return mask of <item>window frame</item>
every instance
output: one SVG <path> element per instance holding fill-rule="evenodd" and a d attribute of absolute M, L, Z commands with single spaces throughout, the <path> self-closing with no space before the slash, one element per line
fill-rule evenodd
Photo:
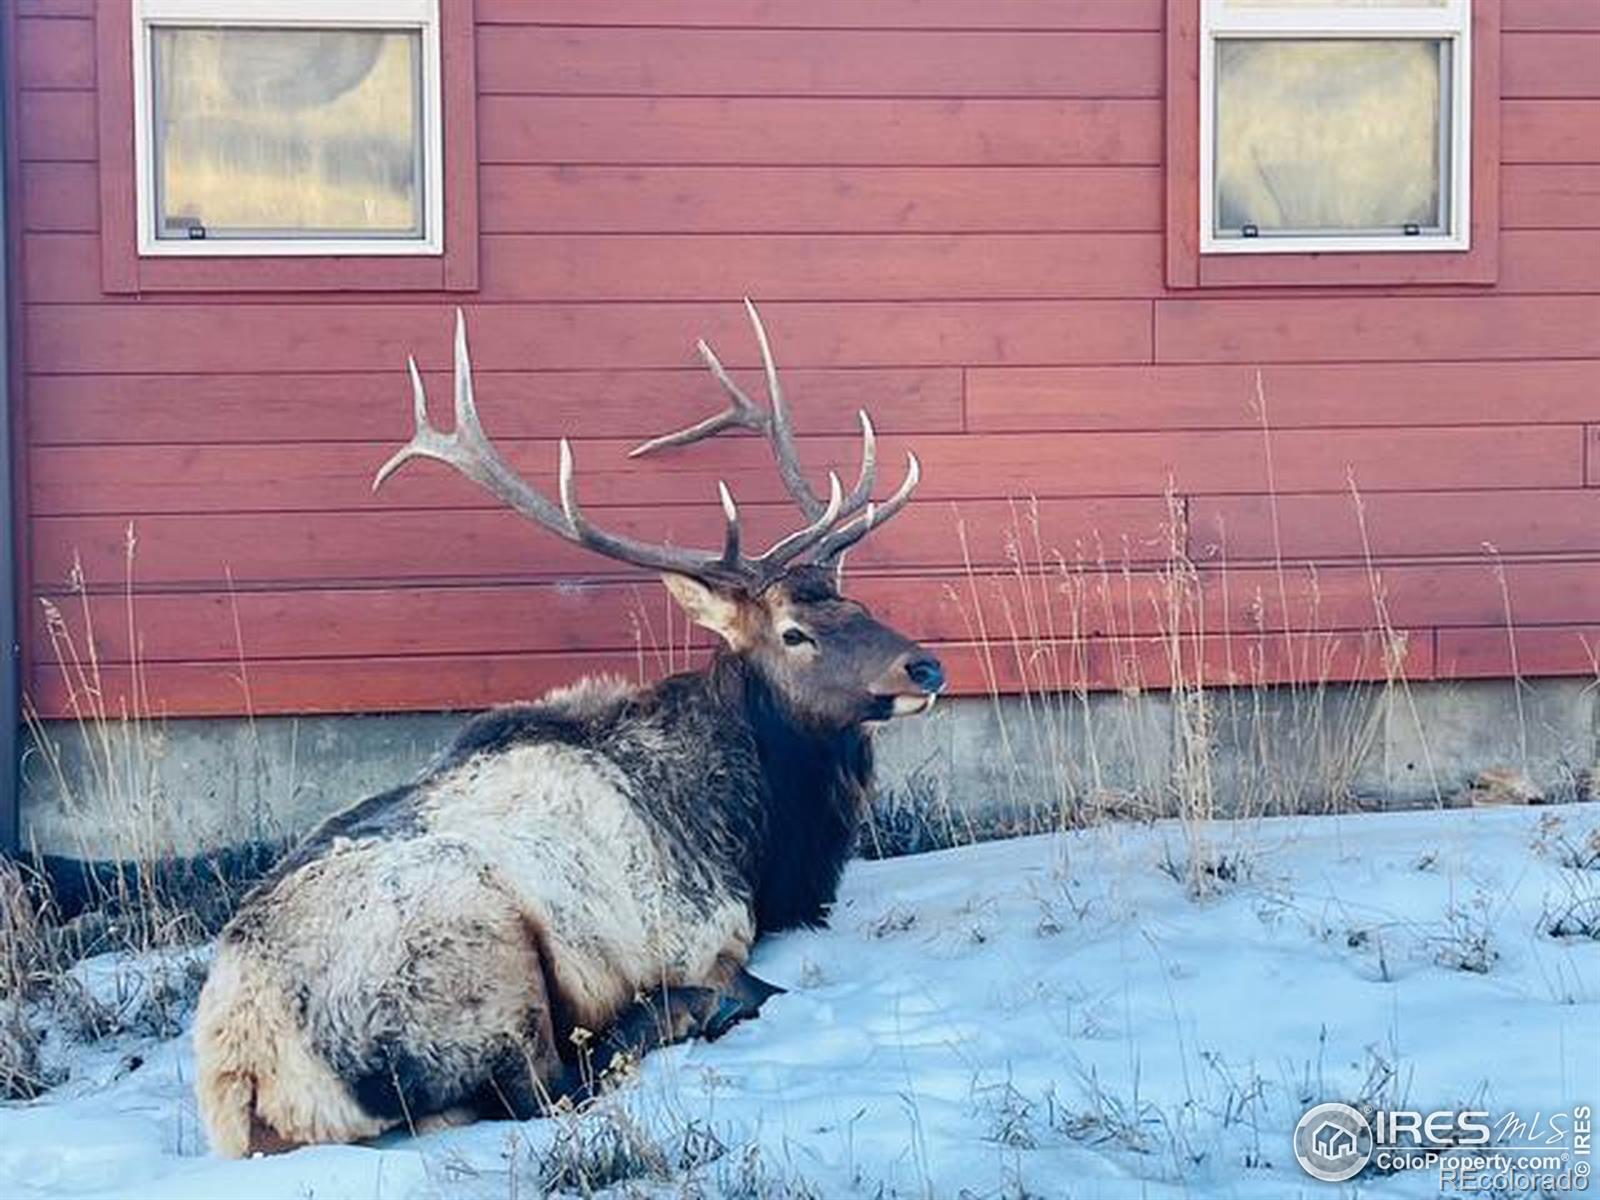
<path fill-rule="evenodd" d="M 1280 249 L 1275 253 L 1201 253 L 1201 92 L 1202 0 L 1166 0 L 1165 173 L 1166 285 L 1172 289 L 1450 285 L 1494 285 L 1499 277 L 1500 148 L 1501 128 L 1500 79 L 1501 0 L 1471 0 L 1470 145 L 1466 148 L 1472 189 L 1466 249 L 1424 250 L 1409 245 L 1378 250 Z"/>
<path fill-rule="evenodd" d="M 1471 248 L 1472 155 L 1472 19 L 1468 0 L 1444 0 L 1440 7 L 1392 6 L 1314 6 L 1229 8 L 1229 0 L 1201 0 L 1200 78 L 1200 254 L 1361 253 L 1419 253 L 1465 251 Z M 1400 234 L 1350 236 L 1333 233 L 1319 235 L 1221 238 L 1215 232 L 1217 134 L 1216 119 L 1216 67 L 1218 42 L 1228 40 L 1323 40 L 1433 40 L 1449 45 L 1448 83 L 1449 99 L 1448 132 L 1440 137 L 1451 148 L 1440 187 L 1448 198 L 1448 233 L 1411 237 Z"/>
<path fill-rule="evenodd" d="M 210 252 L 141 254 L 134 84 L 136 8 L 147 0 L 123 0 L 98 7 L 96 22 L 97 106 L 101 288 L 107 294 L 215 292 L 242 293 L 361 291 L 373 292 L 472 291 L 479 289 L 479 180 L 474 0 L 426 0 L 437 9 L 440 152 L 434 156 L 441 179 L 435 189 L 441 213 L 435 225 L 441 244 L 431 251 L 394 252 L 394 238 L 374 252 L 330 245 L 331 238 L 308 239 L 302 253 L 259 252 L 240 239 L 216 239 Z M 330 12 L 343 11 L 363 0 L 228 0 L 228 12 L 249 8 L 262 14 L 262 24 L 283 23 L 283 13 L 314 13 L 328 24 L 350 24 L 326 19 Z M 202 0 L 180 0 L 215 14 Z M 392 25 L 400 23 L 389 17 L 372 23 Z M 385 0 L 387 13 L 398 6 Z"/>
<path fill-rule="evenodd" d="M 201 257 L 265 255 L 440 255 L 443 250 L 442 88 L 438 0 L 205 0 L 134 0 L 132 34 L 136 208 L 139 253 L 143 256 Z M 298 237 L 291 235 L 258 238 L 166 239 L 156 237 L 156 170 L 153 119 L 153 30 L 162 26 L 235 28 L 244 27 L 310 29 L 381 29 L 415 31 L 420 34 L 421 164 L 419 183 L 423 190 L 421 237 Z"/>

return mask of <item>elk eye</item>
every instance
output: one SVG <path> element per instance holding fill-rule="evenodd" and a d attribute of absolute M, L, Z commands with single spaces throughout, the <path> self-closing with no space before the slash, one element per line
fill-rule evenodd
<path fill-rule="evenodd" d="M 796 647 L 805 644 L 814 644 L 814 640 L 799 627 L 789 627 L 783 631 L 782 638 L 785 644 L 792 647 Z"/>

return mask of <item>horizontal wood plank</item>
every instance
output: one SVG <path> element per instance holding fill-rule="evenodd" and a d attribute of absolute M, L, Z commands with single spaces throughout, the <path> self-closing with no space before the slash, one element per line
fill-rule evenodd
<path fill-rule="evenodd" d="M 98 227 L 98 172 L 93 163 L 26 162 L 20 165 L 20 209 L 22 226 L 25 231 L 74 232 L 94 233 Z"/>
<path fill-rule="evenodd" d="M 1164 493 L 1221 492 L 1324 492 L 1343 488 L 1352 474 L 1370 491 L 1583 486 L 1585 427 L 1562 425 L 1511 428 L 1298 429 L 1277 431 L 1268 446 L 1255 430 L 1104 432 L 1091 437 L 1039 433 L 891 436 L 880 438 L 880 492 L 892 490 L 907 449 L 913 445 L 924 469 L 919 500 L 1045 496 L 1160 496 Z M 31 456 L 31 503 L 38 516 L 102 514 L 120 516 L 208 512 L 284 511 L 353 512 L 422 507 L 493 508 L 500 502 L 457 473 L 431 463 L 414 466 L 374 496 L 369 488 L 373 470 L 410 436 L 400 411 L 391 442 L 281 445 L 41 447 Z M 578 492 L 592 507 L 708 502 L 721 478 L 742 502 L 779 502 L 785 495 L 762 439 L 746 436 L 672 453 L 630 460 L 627 440 L 586 442 L 576 451 Z M 553 497 L 556 443 L 499 439 L 505 461 Z M 813 438 L 800 441 L 800 453 L 816 477 L 831 466 L 848 480 L 860 450 L 856 438 Z"/>
<path fill-rule="evenodd" d="M 129 710 L 156 719 L 168 716 L 234 716 L 240 713 L 327 715 L 424 710 L 471 710 L 536 698 L 548 690 L 587 675 L 606 674 L 635 680 L 641 678 L 641 659 L 633 653 L 406 657 L 400 656 L 330 664 L 327 660 L 284 660 L 255 662 L 242 671 L 237 666 L 212 662 L 158 664 L 137 674 L 127 666 L 107 665 L 90 681 L 55 663 L 35 667 L 24 693 L 44 718 L 72 718 L 89 714 L 100 697 L 112 715 Z"/>
<path fill-rule="evenodd" d="M 474 709 L 538 696 L 549 689 L 598 672 L 645 680 L 665 673 L 666 663 L 633 652 L 573 653 L 406 657 L 354 660 L 264 660 L 239 667 L 216 663 L 155 663 L 140 673 L 137 692 L 148 697 L 151 714 L 231 715 L 247 708 L 256 714 L 403 711 L 425 708 Z M 1185 678 L 1216 686 L 1268 684 L 1304 676 L 1309 667 L 1321 681 L 1384 678 L 1389 650 L 1386 642 L 1366 633 L 1337 631 L 1323 634 L 1258 639 L 1253 653 L 1229 639 L 1202 637 L 1181 646 L 1174 664 L 1171 648 L 1161 639 L 1110 639 L 1091 642 L 1058 672 L 1039 662 L 1023 663 L 970 643 L 930 644 L 944 662 L 951 694 L 974 695 L 1047 686 L 1166 689 L 1176 665 Z M 45 717 L 73 716 L 75 694 L 84 705 L 84 681 L 53 665 L 37 668 L 28 688 L 29 697 Z M 115 665 L 104 668 L 92 684 L 113 712 L 135 692 L 133 672 Z M 1431 637 L 1401 637 L 1402 674 L 1411 679 L 1427 679 L 1433 672 Z"/>
<path fill-rule="evenodd" d="M 1410 628 L 1429 622 L 1494 630 L 1503 639 L 1507 605 L 1521 627 L 1600 621 L 1600 570 L 1596 561 L 1560 562 L 1392 563 L 1324 568 L 1201 566 L 1187 583 L 1167 571 L 1116 562 L 1040 563 L 1031 553 L 1026 573 L 987 567 L 932 571 L 911 578 L 850 571 L 847 591 L 887 622 L 924 640 L 946 642 L 987 637 L 1008 655 L 1071 657 L 1086 639 L 1154 637 L 1169 631 L 1176 596 L 1180 637 L 1233 635 L 1243 653 L 1254 633 L 1319 633 L 1380 627 L 1379 602 L 1391 627 Z M 140 662 L 233 662 L 258 660 L 633 650 L 661 656 L 685 641 L 685 624 L 664 591 L 650 578 L 573 581 L 327 588 L 140 591 L 131 608 L 124 594 L 50 595 L 83 652 L 92 628 L 96 657 L 103 663 L 129 662 L 131 623 Z M 34 661 L 50 662 L 56 653 L 43 623 L 35 625 Z"/>
<path fill-rule="evenodd" d="M 486 586 L 139 594 L 132 604 L 139 662 L 238 662 L 242 640 L 245 662 L 282 659 L 567 652 L 643 651 L 652 657 L 667 655 L 686 642 L 690 627 L 657 581 L 647 578 Z M 951 640 L 972 636 L 945 578 L 916 580 L 853 577 L 848 591 L 884 619 L 927 640 Z M 105 664 L 131 662 L 127 600 L 119 595 L 53 599 L 81 649 L 91 628 L 98 659 Z M 56 655 L 47 629 L 36 628 L 35 658 L 49 662 Z M 694 642 L 707 644 L 708 638 L 696 632 Z"/>
<path fill-rule="evenodd" d="M 35 375 L 30 378 L 30 438 L 34 446 L 163 443 L 176 444 L 359 441 L 408 437 L 409 387 L 401 364 L 384 371 L 336 374 Z M 475 386 L 488 427 L 497 438 L 645 438 L 689 425 L 718 410 L 724 397 L 703 367 L 674 370 L 519 372 L 474 371 Z M 869 409 L 878 430 L 887 433 L 957 432 L 962 428 L 962 378 L 958 368 L 865 368 L 857 369 L 784 369 L 783 384 L 802 434 L 855 434 L 858 410 Z M 441 401 L 451 393 L 449 372 L 424 372 L 427 392 Z M 761 394 L 761 372 L 744 367 L 731 373 L 751 394 Z"/>
<path fill-rule="evenodd" d="M 1259 363 L 1328 360 L 1340 361 L 1577 358 L 1591 356 L 1600 341 L 1600 295 L 1569 297 L 1377 297 L 1303 298 L 1290 301 L 1257 299 L 1166 299 L 1156 303 L 1156 361 L 1169 363 L 1190 362 Z"/>
<path fill-rule="evenodd" d="M 117 517 L 34 518 L 31 551 L 33 578 L 41 589 L 61 590 L 80 577 L 91 587 L 121 587 L 126 578 L 129 525 L 136 535 L 135 576 L 150 586 L 218 587 L 231 574 L 237 585 L 325 585 L 407 580 L 574 579 L 631 573 L 627 569 L 539 530 L 506 509 L 480 511 L 370 511 L 335 514 L 235 513 L 153 516 L 131 521 Z M 1017 540 L 1017 507 L 1006 501 L 969 501 L 957 506 L 932 502 L 913 506 L 851 554 L 852 568 L 917 569 L 927 566 L 1006 565 Z M 1158 560 L 1167 554 L 1168 506 L 1155 499 L 1040 500 L 1041 539 L 1064 554 L 1104 555 L 1114 560 Z M 722 525 L 715 503 L 606 510 L 605 527 L 642 537 L 674 536 L 679 544 L 720 546 Z M 754 539 L 796 526 L 792 505 L 741 505 Z"/>
<path fill-rule="evenodd" d="M 1161 228 L 1161 177 L 1157 167 L 895 167 L 518 166 L 490 164 L 481 169 L 482 224 L 487 233 L 559 232 L 726 233 L 1037 231 L 1155 232 Z"/>
<path fill-rule="evenodd" d="M 1600 32 L 1600 10 L 1588 0 L 1503 0 L 1503 28 L 1509 31 L 1518 30 L 1568 32 Z"/>
<path fill-rule="evenodd" d="M 1195 498 L 1190 505 L 1191 552 L 1203 562 L 1220 558 L 1272 558 L 1280 551 L 1288 559 L 1360 559 L 1369 552 L 1380 557 L 1484 555 L 1490 545 L 1501 554 L 1591 554 L 1600 549 L 1600 490 L 1538 490 L 1516 492 L 1448 492 L 1362 495 L 1359 507 L 1351 493 L 1301 496 Z"/>
<path fill-rule="evenodd" d="M 1163 46 L 1158 33 L 819 30 L 512 26 L 486 33 L 479 41 L 479 84 L 482 94 L 546 94 L 673 96 L 870 96 L 1140 98 L 1160 95 Z"/>
<path fill-rule="evenodd" d="M 93 20 L 24 16 L 16 22 L 15 43 L 16 82 L 22 89 L 89 89 L 95 85 L 95 37 Z"/>
<path fill-rule="evenodd" d="M 589 302 L 600 300 L 738 300 L 757 279 L 767 300 L 1147 297 L 1161 294 L 1159 234 L 1103 232 L 803 234 L 484 235 L 482 301 Z M 158 263 L 145 268 L 151 286 L 224 292 L 246 302 L 262 291 L 326 290 L 336 282 L 346 290 L 397 292 L 393 299 L 418 299 L 400 290 L 440 288 L 437 261 L 400 258 L 365 261 L 359 277 L 342 275 L 352 260 L 287 258 L 255 261 L 249 289 L 243 292 L 237 266 L 225 259 Z M 1598 288 L 1587 267 L 1600 244 L 1600 230 L 1507 230 L 1502 237 L 1500 291 L 1505 294 L 1592 293 Z M 95 233 L 43 231 L 25 234 L 25 292 L 33 303 L 137 302 L 137 296 L 105 297 L 99 273 L 99 242 Z M 1271 276 L 1270 264 L 1257 263 L 1238 280 L 1249 284 Z M 1421 281 L 1452 279 L 1447 265 Z M 65 211 L 86 206 L 75 199 Z"/>
<path fill-rule="evenodd" d="M 1161 241 L 1158 234 L 1085 234 L 837 235 L 793 235 L 489 237 L 484 240 L 484 295 L 490 299 L 545 300 L 739 300 L 758 280 L 764 300 L 842 299 L 1084 298 L 1149 296 L 1161 288 Z"/>
<path fill-rule="evenodd" d="M 1001 368 L 974 368 L 967 372 L 967 417 L 973 431 L 1008 431 L 1248 428 L 1267 429 L 1564 423 L 1600 420 L 1600 359 L 1541 362 L 1287 364 L 1258 367 L 1236 365 Z"/>
<path fill-rule="evenodd" d="M 1593 36 L 1567 30 L 1550 33 L 1511 33 L 1502 38 L 1502 96 L 1506 98 L 1600 98 L 1600 42 Z"/>
<path fill-rule="evenodd" d="M 93 18 L 95 0 L 15 0 L 15 9 L 20 17 L 76 17 Z"/>
<path fill-rule="evenodd" d="M 1600 290 L 1600 276 L 1592 269 L 1600 246 L 1600 231 L 1585 229 L 1570 230 L 1503 231 L 1500 238 L 1498 291 L 1502 294 L 1594 293 Z"/>
<path fill-rule="evenodd" d="M 1502 174 L 1502 217 L 1506 229 L 1557 228 L 1600 228 L 1600 164 L 1569 164 L 1565 165 L 1507 165 Z"/>
<path fill-rule="evenodd" d="M 1155 296 L 1161 293 L 1161 240 L 1158 233 L 1099 233 L 800 234 L 485 235 L 482 302 L 546 302 L 738 300 L 759 280 L 764 300 L 1127 298 Z M 1528 295 L 1596 292 L 1589 265 L 1600 251 L 1600 229 L 1506 231 L 1502 239 L 1500 293 Z M 99 239 L 92 232 L 36 232 L 25 235 L 25 292 L 34 303 L 140 303 L 138 297 L 105 297 L 101 291 Z M 320 287 L 340 278 L 342 260 L 288 258 L 262 262 L 252 286 L 262 291 Z M 236 302 L 260 301 L 260 293 L 240 292 L 236 267 L 224 260 L 159 264 L 168 276 L 181 277 L 185 290 L 222 289 Z M 392 258 L 368 263 L 356 288 L 367 291 L 437 285 L 437 263 Z M 417 300 L 418 296 L 399 293 L 374 299 Z"/>
<path fill-rule="evenodd" d="M 1600 563 L 1595 560 L 1520 560 L 1494 557 L 1480 548 L 1469 561 L 1376 561 L 1371 564 L 1306 564 L 1252 567 L 1212 560 L 1196 568 L 1206 627 L 1215 631 L 1284 630 L 1309 633 L 1333 629 L 1378 629 L 1386 622 L 1397 628 L 1422 628 L 1434 625 L 1473 626 L 1505 631 L 1508 604 L 1515 623 L 1526 626 L 1600 619 Z M 1167 580 L 1159 575 L 1149 584 L 1149 592 L 1158 597 Z M 1159 632 L 1140 626 L 1134 632 Z"/>
<path fill-rule="evenodd" d="M 97 142 L 95 95 L 87 91 L 25 91 L 18 94 L 16 119 L 20 160 L 27 162 L 72 162 L 93 163 Z"/>
<path fill-rule="evenodd" d="M 1161 160 L 1162 108 L 1158 100 L 925 100 L 810 98 L 593 98 L 485 96 L 479 106 L 480 152 L 484 163 L 841 165 L 860 164 L 961 165 L 1158 164 Z M 1568 137 L 1565 128 L 1542 136 Z"/>
<path fill-rule="evenodd" d="M 25 329 L 29 369 L 47 373 L 236 372 L 394 370 L 413 352 L 425 367 L 449 362 L 453 323 L 447 305 L 320 304 L 49 305 L 31 308 Z M 1144 300 L 829 304 L 777 303 L 762 307 L 779 362 L 787 367 L 885 366 L 914 367 L 998 363 L 1148 361 L 1151 346 L 1150 305 Z M 733 367 L 759 365 L 743 309 L 729 304 L 611 305 L 487 305 L 467 307 L 475 366 L 481 369 L 661 368 L 694 365 L 693 339 L 704 335 Z"/>
<path fill-rule="evenodd" d="M 482 240 L 481 301 L 586 302 L 605 300 L 718 300 L 737 303 L 759 280 L 764 301 L 1062 297 L 1091 298 L 1148 296 L 1161 287 L 1161 242 L 1158 234 L 1094 234 L 832 235 L 486 235 Z M 25 235 L 25 287 L 33 303 L 91 302 L 101 298 L 99 239 L 92 233 L 35 233 Z M 432 269 L 437 289 L 437 263 L 397 258 L 370 262 L 362 280 L 363 291 L 406 287 Z M 259 286 L 299 289 L 310 277 L 339 279 L 340 261 L 274 259 Z M 189 287 L 203 287 L 209 275 L 224 289 L 238 287 L 237 267 L 224 260 L 167 264 Z M 1541 234 L 1548 239 L 1588 235 Z"/>
<path fill-rule="evenodd" d="M 1488 678 L 1560 676 L 1600 677 L 1600 623 L 1593 622 L 1581 625 L 1517 629 L 1514 642 L 1503 629 L 1440 629 L 1437 634 L 1438 675 L 1443 678 Z"/>
<path fill-rule="evenodd" d="M 946 29 L 1055 29 L 1160 30 L 1161 0 L 987 0 L 976 4 L 968 0 L 808 0 L 807 4 L 773 3 L 769 0 L 543 0 L 535 7 L 522 0 L 478 0 L 478 22 L 502 25 L 723 27 Z"/>
<path fill-rule="evenodd" d="M 1506 163 L 1593 163 L 1597 156 L 1596 146 L 1600 144 L 1600 100 L 1560 99 L 1556 100 L 1507 100 L 1502 103 L 1502 161 Z"/>

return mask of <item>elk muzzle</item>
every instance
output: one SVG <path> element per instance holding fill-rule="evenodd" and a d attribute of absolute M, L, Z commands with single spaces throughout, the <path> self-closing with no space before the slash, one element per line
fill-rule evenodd
<path fill-rule="evenodd" d="M 888 717 L 915 715 L 929 711 L 946 682 L 943 666 L 938 658 L 919 645 L 902 655 L 873 692 L 888 702 Z"/>

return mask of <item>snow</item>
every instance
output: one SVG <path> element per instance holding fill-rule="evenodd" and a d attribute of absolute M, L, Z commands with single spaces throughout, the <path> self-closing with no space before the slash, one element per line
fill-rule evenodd
<path fill-rule="evenodd" d="M 639 1077 L 584 1118 L 484 1124 L 414 1137 L 392 1135 L 376 1147 L 314 1147 L 272 1159 L 226 1162 L 205 1153 L 188 1089 L 194 1066 L 188 1039 L 125 1038 L 72 1051 L 72 1079 L 33 1104 L 0 1108 L 0 1194 L 6 1197 L 369 1198 L 530 1196 L 585 1144 L 592 1157 L 627 1133 L 647 1147 L 616 1195 L 1091 1197 L 1438 1196 L 1438 1174 L 1421 1170 L 1324 1185 L 1303 1174 L 1290 1152 L 1289 1131 L 1312 1102 L 1365 1098 L 1426 1109 L 1468 1106 L 1527 1114 L 1600 1101 L 1600 941 L 1548 934 L 1546 916 L 1600 890 L 1600 872 L 1564 865 L 1558 843 L 1578 843 L 1600 820 L 1596 807 L 1568 806 L 1289 818 L 1213 826 L 1207 840 L 1239 873 L 1197 899 L 1161 864 L 1186 861 L 1182 826 L 1112 826 L 851 866 L 830 929 L 771 938 L 759 947 L 752 969 L 791 990 L 717 1043 L 679 1046 L 648 1056 Z"/>

